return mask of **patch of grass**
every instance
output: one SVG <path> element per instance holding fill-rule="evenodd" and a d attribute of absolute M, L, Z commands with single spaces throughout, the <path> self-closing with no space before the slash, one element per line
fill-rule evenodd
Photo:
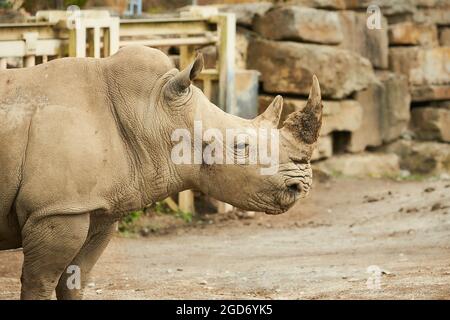
<path fill-rule="evenodd" d="M 141 218 L 144 214 L 145 213 L 141 210 L 137 211 L 132 212 L 123 218 L 119 223 L 119 230 L 122 234 L 126 234 L 132 232 L 134 228 L 133 228 L 136 221 Z"/>
<path fill-rule="evenodd" d="M 436 176 L 423 174 L 417 173 L 413 173 L 408 175 L 404 175 L 398 174 L 400 175 L 393 175 L 385 177 L 388 178 L 398 181 L 411 181 L 420 182 L 428 180 L 437 178 Z"/>
<path fill-rule="evenodd" d="M 170 209 L 170 207 L 163 201 L 159 201 L 161 202 L 156 202 L 152 207 L 156 213 L 161 214 L 173 214 L 174 212 L 174 211 Z"/>
<path fill-rule="evenodd" d="M 12 8 L 12 3 L 6 0 L 0 0 L 0 9 L 8 9 Z"/>
<path fill-rule="evenodd" d="M 193 219 L 193 214 L 190 212 L 184 212 L 180 210 L 174 215 L 179 218 L 180 218 L 186 222 L 187 223 L 191 223 Z"/>
<path fill-rule="evenodd" d="M 192 223 L 194 216 L 191 212 L 185 212 L 180 210 L 176 211 L 172 210 L 164 201 L 160 201 L 162 202 L 157 202 L 147 209 L 148 211 L 141 210 L 133 212 L 125 216 L 119 223 L 119 231 L 123 236 L 127 237 L 132 236 L 140 232 L 144 229 L 154 232 L 161 228 L 158 226 L 154 225 L 150 222 L 152 218 L 151 217 L 147 217 L 148 221 L 141 220 L 148 215 L 154 214 L 159 215 L 165 215 L 174 217 L 176 219 L 181 219 L 185 223 Z"/>
<path fill-rule="evenodd" d="M 159 214 L 166 214 L 173 215 L 178 218 L 179 218 L 188 223 L 191 223 L 193 218 L 193 214 L 190 212 L 185 212 L 181 210 L 175 211 L 169 208 L 169 207 L 165 202 L 161 201 L 162 202 L 156 202 L 154 206 L 154 211 Z"/>

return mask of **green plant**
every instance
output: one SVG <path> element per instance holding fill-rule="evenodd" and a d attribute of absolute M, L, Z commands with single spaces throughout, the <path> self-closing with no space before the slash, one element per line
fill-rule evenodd
<path fill-rule="evenodd" d="M 183 220 L 188 223 L 191 223 L 193 219 L 193 214 L 190 212 L 186 212 L 179 210 L 180 211 L 176 212 L 175 216 L 182 219 Z"/>
<path fill-rule="evenodd" d="M 132 231 L 134 223 L 143 215 L 144 215 L 144 213 L 141 209 L 140 211 L 135 211 L 129 214 L 122 219 L 119 223 L 119 231 L 122 233 L 126 233 Z"/>
<path fill-rule="evenodd" d="M 0 9 L 8 9 L 12 8 L 12 3 L 7 0 L 0 0 Z"/>
<path fill-rule="evenodd" d="M 86 4 L 87 0 L 64 0 L 64 5 L 67 7 L 71 5 L 75 5 L 81 8 Z"/>
<path fill-rule="evenodd" d="M 169 208 L 169 206 L 163 201 L 158 201 L 160 202 L 155 202 L 154 206 L 154 211 L 159 214 L 170 214 L 174 212 Z"/>
<path fill-rule="evenodd" d="M 165 203 L 167 202 L 156 202 L 154 205 L 154 211 L 159 214 L 171 214 L 178 218 L 182 219 L 183 220 L 188 223 L 192 222 L 193 216 L 194 215 L 190 212 L 185 212 L 181 210 L 174 211 Z"/>

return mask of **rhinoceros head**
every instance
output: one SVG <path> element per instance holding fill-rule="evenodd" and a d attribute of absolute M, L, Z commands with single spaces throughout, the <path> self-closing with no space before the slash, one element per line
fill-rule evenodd
<path fill-rule="evenodd" d="M 322 107 L 320 89 L 317 78 L 313 75 L 312 86 L 307 104 L 303 109 L 293 113 L 279 126 L 283 103 L 281 96 L 277 96 L 264 113 L 252 120 L 244 119 L 224 112 L 208 100 L 201 90 L 190 84 L 200 73 L 203 66 L 203 59 L 200 54 L 191 65 L 171 78 L 164 87 L 164 100 L 169 112 L 173 114 L 172 119 L 182 116 L 182 120 L 170 120 L 178 122 L 179 130 L 171 122 L 175 130 L 172 136 L 172 150 L 171 157 L 176 167 L 184 172 L 183 176 L 189 177 L 192 186 L 220 200 L 246 210 L 263 211 L 270 214 L 282 213 L 292 206 L 296 200 L 306 195 L 310 189 L 312 181 L 312 170 L 309 162 L 321 129 Z M 187 147 L 183 150 L 182 142 L 188 142 Z"/>

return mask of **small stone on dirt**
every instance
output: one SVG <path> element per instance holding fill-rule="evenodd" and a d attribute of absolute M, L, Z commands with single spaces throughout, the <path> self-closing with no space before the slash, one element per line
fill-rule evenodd
<path fill-rule="evenodd" d="M 364 203 L 369 203 L 376 202 L 380 201 L 384 199 L 383 197 L 365 196 L 364 199 L 365 197 Z"/>
<path fill-rule="evenodd" d="M 435 188 L 431 187 L 429 187 L 425 189 L 424 188 L 424 192 L 429 193 L 435 191 Z"/>
<path fill-rule="evenodd" d="M 432 208 L 431 206 L 431 211 L 435 211 L 443 208 L 442 204 L 438 202 L 438 203 L 433 204 Z"/>
<path fill-rule="evenodd" d="M 255 212 L 253 211 L 243 211 L 237 210 L 236 212 L 236 216 L 237 216 L 241 219 L 251 219 L 255 218 Z"/>
<path fill-rule="evenodd" d="M 209 283 L 205 280 L 202 280 L 198 283 L 201 285 L 206 285 Z"/>

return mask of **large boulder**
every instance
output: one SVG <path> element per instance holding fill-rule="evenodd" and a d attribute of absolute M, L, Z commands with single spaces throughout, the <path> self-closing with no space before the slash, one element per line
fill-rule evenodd
<path fill-rule="evenodd" d="M 331 157 L 333 153 L 333 140 L 331 135 L 326 135 L 328 136 L 320 136 L 318 140 L 317 145 L 313 152 L 311 159 L 312 161 L 324 159 Z"/>
<path fill-rule="evenodd" d="M 329 44 L 337 44 L 341 42 L 344 37 L 338 14 L 335 12 L 311 8 L 295 6 L 288 6 L 284 7 L 277 7 L 268 11 L 263 16 L 257 16 L 254 20 L 253 29 L 265 38 L 275 40 L 289 40 Z"/>
<path fill-rule="evenodd" d="M 390 50 L 390 68 L 392 71 L 405 74 L 409 79 L 409 83 L 416 86 L 431 85 L 437 85 L 450 84 L 450 47 L 440 47 L 428 49 L 417 47 L 392 47 Z"/>
<path fill-rule="evenodd" d="M 450 99 L 450 85 L 426 85 L 422 86 L 411 86 L 410 89 L 411 97 L 412 101 L 417 102 L 431 101 L 446 100 Z"/>
<path fill-rule="evenodd" d="M 388 152 L 392 152 L 396 154 L 400 157 L 400 167 L 414 173 L 429 174 L 450 173 L 450 144 L 434 142 L 422 142 L 411 140 L 407 140 L 401 139 L 389 145 L 384 149 Z"/>
<path fill-rule="evenodd" d="M 346 9 L 353 9 L 366 10 L 369 6 L 374 5 L 378 6 L 383 14 L 389 16 L 411 14 L 415 14 L 416 10 L 415 0 L 362 0 L 344 0 Z"/>
<path fill-rule="evenodd" d="M 236 16 L 236 21 L 238 25 L 246 27 L 251 27 L 253 20 L 255 16 L 262 15 L 274 5 L 270 2 L 260 1 L 261 2 L 249 3 L 243 3 L 231 4 L 219 5 L 219 11 L 224 12 L 234 13 Z"/>
<path fill-rule="evenodd" d="M 338 10 L 342 10 L 346 8 L 345 0 L 286 0 L 277 0 L 277 2 L 283 2 L 288 4 L 292 4 L 309 7 L 324 9 Z"/>
<path fill-rule="evenodd" d="M 317 164 L 316 167 L 320 170 L 331 175 L 340 175 L 356 177 L 377 177 L 395 176 L 399 174 L 400 167 L 399 166 L 399 158 L 396 154 L 390 153 L 361 153 L 359 154 L 347 154 L 337 155 Z"/>
<path fill-rule="evenodd" d="M 341 99 L 359 90 L 366 88 L 371 82 L 375 81 L 374 73 L 370 62 L 356 53 L 330 46 L 275 41 L 259 39 L 253 39 L 249 46 L 247 67 L 261 72 L 264 91 L 274 93 L 293 93 L 307 96 L 311 85 L 312 74 L 316 74 L 319 80 L 323 97 Z"/>
<path fill-rule="evenodd" d="M 412 128 L 419 139 L 428 140 L 437 140 L 445 142 L 450 142 L 450 109 L 445 108 L 429 107 L 413 108 L 411 114 L 412 115 L 411 122 Z"/>
<path fill-rule="evenodd" d="M 407 129 L 410 119 L 410 109 L 411 97 L 409 92 L 408 81 L 406 77 L 402 75 L 389 72 L 377 72 L 377 76 L 383 86 L 384 91 L 379 102 L 381 107 L 381 129 L 383 142 L 389 142 L 394 140 L 401 136 Z"/>
<path fill-rule="evenodd" d="M 255 36 L 254 32 L 242 27 L 237 27 L 236 33 L 235 50 L 235 67 L 239 69 L 247 69 L 247 63 L 248 49 L 250 41 Z"/>
<path fill-rule="evenodd" d="M 366 13 L 363 13 L 351 11 L 341 11 L 339 14 L 344 35 L 344 39 L 339 47 L 358 53 L 369 60 L 375 68 L 386 69 L 388 68 L 388 61 L 389 47 L 388 34 L 387 32 L 388 28 L 387 19 L 381 14 L 381 29 L 369 29 L 367 26 L 367 17 Z"/>
<path fill-rule="evenodd" d="M 438 34 L 437 30 L 436 25 L 428 23 L 421 23 L 423 24 L 416 23 L 409 21 L 398 23 L 389 26 L 389 45 L 418 45 L 426 47 L 433 47 L 438 46 Z"/>
<path fill-rule="evenodd" d="M 405 76 L 385 71 L 380 71 L 376 73 L 379 82 L 371 84 L 368 88 L 355 94 L 355 99 L 363 106 L 363 113 L 362 124 L 360 128 L 351 134 L 350 140 L 346 151 L 355 152 L 359 152 L 364 150 L 368 147 L 375 147 L 379 146 L 384 142 L 390 142 L 400 137 L 407 129 L 410 118 L 410 105 L 411 99 L 407 80 Z"/>
<path fill-rule="evenodd" d="M 373 147 L 380 146 L 383 142 L 381 121 L 382 109 L 382 103 L 385 99 L 384 86 L 380 81 L 373 83 L 366 89 L 356 93 L 355 98 L 363 107 L 363 115 L 361 127 L 351 134 L 349 143 L 348 144 L 346 150 L 350 152 L 360 152 L 364 150 L 368 147 Z"/>
<path fill-rule="evenodd" d="M 337 101 L 323 100 L 323 110 L 322 127 L 320 133 L 323 136 L 328 135 L 333 132 L 338 131 L 345 131 L 352 132 L 360 128 L 363 115 L 363 110 L 360 104 L 354 100 L 341 100 Z M 305 107 L 307 100 L 288 98 L 284 98 L 284 105 L 280 123 L 286 119 L 289 114 L 295 111 L 303 109 Z M 260 104 L 259 113 L 265 112 L 264 111 L 274 98 L 273 96 L 263 95 L 259 97 Z"/>
<path fill-rule="evenodd" d="M 447 6 L 443 6 L 440 8 L 436 7 L 430 8 L 422 8 L 416 11 L 414 15 L 414 21 L 421 23 L 426 22 L 432 23 L 441 26 L 446 26 L 450 25 L 450 16 L 449 12 L 450 8 L 450 2 L 447 1 Z"/>
<path fill-rule="evenodd" d="M 450 27 L 446 27 L 444 28 L 440 28 L 439 31 L 439 42 L 441 46 L 450 46 Z"/>

